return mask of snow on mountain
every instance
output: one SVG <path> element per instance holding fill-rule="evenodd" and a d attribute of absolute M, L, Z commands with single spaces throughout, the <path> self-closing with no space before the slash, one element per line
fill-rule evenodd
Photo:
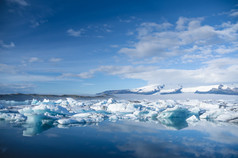
<path fill-rule="evenodd" d="M 164 85 L 148 85 L 150 86 L 139 87 L 141 88 L 132 89 L 131 92 L 140 93 L 149 93 L 153 94 L 159 92 L 163 87 L 164 89 Z"/>
<path fill-rule="evenodd" d="M 238 95 L 238 87 L 229 87 L 225 85 L 226 86 L 222 85 L 220 85 L 216 88 L 213 88 L 208 91 L 200 91 L 198 90 L 194 93 L 211 94 L 219 94 L 234 95 Z"/>
<path fill-rule="evenodd" d="M 150 95 L 160 92 L 161 89 L 164 88 L 164 85 L 148 85 L 150 86 L 146 86 L 138 88 L 133 89 L 129 90 L 131 89 L 117 90 L 111 90 L 105 91 L 101 93 L 98 93 L 98 95 L 106 94 L 110 94 L 108 95 L 113 94 L 137 94 Z"/>
<path fill-rule="evenodd" d="M 174 94 L 182 93 L 182 86 L 181 88 L 175 89 L 170 89 L 166 90 L 166 89 L 160 91 L 160 93 L 161 95 Z"/>
<path fill-rule="evenodd" d="M 202 92 L 206 92 L 212 89 L 213 88 L 218 88 L 219 85 L 211 85 L 207 86 L 203 86 L 191 87 L 183 88 L 182 91 L 184 93 L 188 92 L 193 93 L 195 93 L 197 91 Z"/>
<path fill-rule="evenodd" d="M 230 85 L 225 85 L 219 84 L 221 85 L 210 85 L 206 86 L 188 87 L 182 87 L 170 89 L 166 89 L 166 86 L 164 85 L 151 85 L 133 89 L 115 90 L 104 91 L 103 93 L 97 93 L 101 95 L 104 94 L 109 94 L 107 95 L 116 94 L 134 94 L 153 95 L 165 95 L 169 94 L 188 93 L 209 94 L 219 94 L 234 95 L 238 95 L 238 86 Z"/>

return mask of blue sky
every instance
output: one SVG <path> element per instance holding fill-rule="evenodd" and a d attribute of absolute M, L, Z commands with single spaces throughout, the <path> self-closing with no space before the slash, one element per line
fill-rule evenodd
<path fill-rule="evenodd" d="M 61 0 L 42 1 L 30 0 L 1 0 L 0 5 L 0 93 L 20 93 L 75 94 L 91 94 L 111 89 L 121 89 L 134 88 L 151 84 L 165 84 L 168 88 L 180 85 L 189 86 L 228 83 L 238 83 L 238 4 L 236 0 L 169 0 L 165 1 L 151 0 L 133 0 L 129 1 L 123 0 L 90 0 L 86 1 L 74 0 L 65 1 Z"/>

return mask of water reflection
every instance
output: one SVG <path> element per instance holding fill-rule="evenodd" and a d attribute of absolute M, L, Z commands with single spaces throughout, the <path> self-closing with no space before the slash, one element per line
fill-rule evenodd
<path fill-rule="evenodd" d="M 125 145 L 118 145 L 118 149 L 123 152 L 130 152 L 132 157 L 145 158 L 152 158 L 163 157 L 172 158 L 177 157 L 179 156 L 177 152 L 175 151 L 180 151 L 181 149 L 180 147 L 175 145 L 175 144 L 165 142 L 161 142 L 158 138 L 149 138 L 154 140 L 149 140 L 146 138 L 144 138 L 148 140 L 134 140 L 134 138 L 133 138 L 129 140 L 128 141 Z M 171 152 L 168 152 L 169 151 Z"/>
<path fill-rule="evenodd" d="M 132 157 L 144 158 L 151 157 L 217 157 L 238 157 L 238 128 L 236 125 L 223 123 L 222 124 L 218 124 L 206 121 L 198 123 L 196 126 L 192 126 L 182 130 L 169 130 L 158 125 L 154 124 L 146 124 L 131 122 L 126 121 L 121 124 L 115 125 L 111 125 L 107 127 L 97 129 L 112 133 L 116 131 L 119 132 L 128 133 L 129 136 L 124 138 L 125 139 L 124 144 L 117 145 L 118 149 L 123 152 L 129 152 Z"/>
<path fill-rule="evenodd" d="M 15 138 L 13 139 L 6 138 L 2 136 L 5 135 L 4 130 L 0 130 L 0 150 L 2 155 L 18 151 L 19 145 L 22 146 L 18 157 L 24 156 L 23 152 L 34 151 L 28 154 L 37 154 L 35 148 L 44 149 L 46 144 L 51 148 L 46 157 L 55 157 L 57 152 L 57 157 L 69 157 L 69 153 L 73 157 L 94 157 L 99 154 L 102 157 L 130 157 L 143 158 L 166 157 L 166 158 L 179 157 L 238 157 L 238 126 L 233 124 L 223 123 L 215 123 L 207 121 L 200 121 L 196 123 L 190 124 L 185 128 L 178 130 L 172 126 L 166 126 L 157 122 L 139 122 L 126 120 L 114 122 L 104 121 L 100 123 L 84 124 L 72 124 L 68 126 L 59 125 L 55 125 L 52 120 L 48 120 L 42 117 L 36 117 L 32 116 L 27 120 L 28 124 L 23 125 L 24 127 L 23 135 L 28 136 L 39 135 L 35 137 L 28 138 L 20 136 L 18 138 L 14 132 L 15 128 L 10 128 L 6 125 L 0 129 L 8 128 L 6 132 L 11 131 L 10 137 Z M 12 144 L 17 144 L 16 149 L 2 142 L 12 141 Z M 40 155 L 37 157 L 42 157 L 45 155 Z M 30 144 L 35 144 L 35 146 L 29 145 Z M 19 132 L 21 128 L 17 128 Z"/>
<path fill-rule="evenodd" d="M 236 135 L 237 131 L 230 131 L 230 135 L 225 132 L 228 126 L 229 127 L 238 127 L 237 124 L 226 123 L 222 122 L 213 122 L 206 120 L 201 120 L 197 122 L 190 122 L 188 123 L 185 118 L 174 117 L 171 117 L 167 118 L 162 118 L 146 120 L 140 120 L 142 121 L 136 120 L 127 120 L 123 119 L 118 122 L 132 122 L 138 123 L 145 125 L 157 124 L 156 125 L 156 127 L 152 127 L 158 129 L 158 127 L 165 129 L 172 130 L 178 130 L 189 129 L 196 130 L 200 131 L 202 129 L 207 132 L 209 133 L 213 133 L 213 135 L 216 133 L 219 140 L 224 139 L 224 141 L 233 140 L 233 136 L 238 137 L 238 135 Z M 8 122 L 14 125 L 15 126 L 22 127 L 23 131 L 23 136 L 34 136 L 55 127 L 62 128 L 79 127 L 96 126 L 100 124 L 101 123 L 95 122 L 88 122 L 63 125 L 57 123 L 56 120 L 48 118 L 43 115 L 28 115 L 26 121 L 23 123 L 16 123 L 13 121 L 8 121 L 0 120 L 3 122 Z M 114 127 L 109 130 L 120 128 L 120 124 L 116 123 L 119 121 L 114 121 L 109 123 L 111 127 L 114 123 L 115 125 Z M 215 128 L 206 128 L 208 127 L 216 127 L 216 129 L 219 127 L 219 130 L 214 130 Z M 215 138 L 211 137 L 210 140 L 216 140 Z M 107 119 L 102 122 L 108 122 L 108 120 Z M 223 133 L 218 133 L 219 131 L 223 131 Z M 123 125 L 123 128 L 128 127 L 124 125 Z M 132 128 L 129 128 L 125 130 L 129 130 Z M 134 125 L 131 123 L 130 126 Z M 141 131 L 140 127 L 138 130 Z M 136 128 L 138 127 L 132 127 L 134 128 L 132 129 Z M 118 130 L 122 130 L 122 129 L 118 129 Z M 211 130 L 213 131 L 208 131 Z"/>
<path fill-rule="evenodd" d="M 162 124 L 169 128 L 173 128 L 179 130 L 183 129 L 184 128 L 188 127 L 188 123 L 186 122 L 185 118 L 179 118 L 171 117 L 173 118 L 161 119 L 157 120 Z"/>
<path fill-rule="evenodd" d="M 45 117 L 41 115 L 28 115 L 27 118 L 26 123 L 22 126 L 26 129 L 23 130 L 23 136 L 32 136 L 42 133 L 42 132 L 47 130 L 53 127 L 54 127 L 54 120 L 50 119 L 43 118 Z"/>
<path fill-rule="evenodd" d="M 55 120 L 47 118 L 46 118 L 42 115 L 29 115 L 27 118 L 26 123 L 22 125 L 23 129 L 23 136 L 34 136 L 39 134 L 50 129 L 51 128 L 57 127 L 60 128 L 80 127 L 95 126 L 99 124 L 94 122 L 90 123 L 79 123 L 75 124 L 63 125 L 55 123 Z"/>

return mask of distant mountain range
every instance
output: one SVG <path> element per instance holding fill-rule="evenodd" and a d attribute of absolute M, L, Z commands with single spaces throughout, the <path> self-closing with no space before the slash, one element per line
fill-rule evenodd
<path fill-rule="evenodd" d="M 94 95 L 88 96 L 90 95 L 85 96 L 81 95 L 58 95 L 42 94 L 26 94 L 19 93 L 15 94 L 0 94 L 0 100 L 9 100 L 22 101 L 35 99 L 40 100 L 49 99 L 53 100 L 58 99 L 70 98 L 77 99 L 91 99 L 104 98 L 107 96 L 103 95 Z"/>
<path fill-rule="evenodd" d="M 222 84 L 218 85 L 203 86 L 193 87 L 185 87 L 187 88 L 182 87 L 171 89 L 166 89 L 166 85 L 151 85 L 133 89 L 113 90 L 111 90 L 105 91 L 101 93 L 97 93 L 96 95 L 63 95 L 33 94 L 23 94 L 19 93 L 15 94 L 0 94 L 0 100 L 13 100 L 20 101 L 36 99 L 38 100 L 51 99 L 74 98 L 72 99 L 93 99 L 106 98 L 111 96 L 109 95 L 122 94 L 130 94 L 151 95 L 170 95 L 182 93 L 187 93 L 208 94 L 213 94 L 234 95 L 238 95 L 238 86 L 230 85 L 225 85 Z"/>
<path fill-rule="evenodd" d="M 170 94 L 187 93 L 209 94 L 217 94 L 234 95 L 238 95 L 238 86 L 230 85 L 231 86 L 221 84 L 219 85 L 202 86 L 194 87 L 189 87 L 183 88 L 182 86 L 178 88 L 172 89 L 167 89 L 166 90 L 165 85 L 151 85 L 138 88 L 134 89 L 113 90 L 110 90 L 99 93 L 96 95 L 104 95 L 123 94 L 133 94 L 152 95 L 166 95 Z"/>
<path fill-rule="evenodd" d="M 150 86 L 146 86 L 134 89 L 130 89 L 116 90 L 111 90 L 105 91 L 101 93 L 97 93 L 97 95 L 104 95 L 119 94 L 137 94 L 148 95 L 152 95 L 157 93 L 161 91 L 161 89 L 165 88 L 164 87 L 164 85 L 148 85 Z"/>

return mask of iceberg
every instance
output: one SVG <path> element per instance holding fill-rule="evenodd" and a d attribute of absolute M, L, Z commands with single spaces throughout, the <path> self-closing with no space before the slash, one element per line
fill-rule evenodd
<path fill-rule="evenodd" d="M 18 113 L 7 113 L 3 112 L 5 113 L 0 113 L 0 119 L 14 122 L 21 122 L 25 121 L 27 117 L 25 117 L 25 116 Z"/>
<path fill-rule="evenodd" d="M 58 122 L 60 124 L 66 125 L 67 124 L 84 123 L 95 123 L 103 121 L 105 116 L 103 114 L 93 113 L 78 113 L 80 114 L 76 114 L 67 119 L 68 118 L 59 119 Z"/>
<path fill-rule="evenodd" d="M 200 120 L 194 115 L 191 116 L 185 120 L 189 123 L 198 122 Z"/>
<path fill-rule="evenodd" d="M 162 124 L 166 127 L 170 128 L 179 129 L 185 128 L 200 121 L 226 122 L 233 123 L 238 123 L 238 99 L 230 100 L 213 100 L 211 99 L 207 100 L 185 99 L 178 100 L 164 99 L 151 100 L 139 99 L 134 101 L 130 100 L 110 98 L 109 99 L 87 100 L 77 100 L 70 98 L 65 99 L 51 100 L 50 99 L 38 100 L 34 99 L 31 101 L 27 101 L 30 105 L 18 105 L 10 106 L 1 106 L 0 113 L 0 119 L 13 123 L 22 125 L 25 129 L 22 135 L 28 136 L 35 135 L 44 131 L 52 127 L 68 126 L 77 124 L 80 125 L 96 124 L 106 120 L 114 122 L 122 120 L 130 120 L 148 122 L 154 122 Z"/>

